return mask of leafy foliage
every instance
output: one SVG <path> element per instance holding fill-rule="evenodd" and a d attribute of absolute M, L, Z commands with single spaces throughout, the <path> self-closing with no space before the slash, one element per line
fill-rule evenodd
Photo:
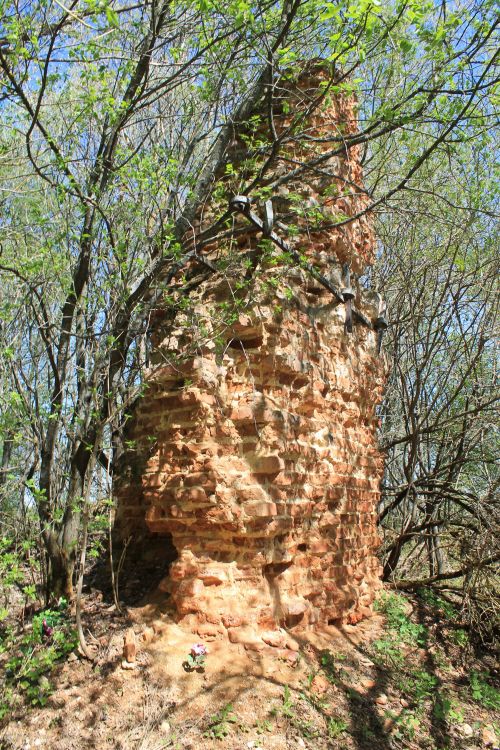
<path fill-rule="evenodd" d="M 496 711 L 500 710 L 500 690 L 489 683 L 490 676 L 488 672 L 484 672 L 472 671 L 469 678 L 471 693 L 473 699 L 485 707 Z"/>
<path fill-rule="evenodd" d="M 425 626 L 413 622 L 408 615 L 408 603 L 405 598 L 397 594 L 384 592 L 375 603 L 375 609 L 381 612 L 385 615 L 389 632 L 393 634 L 397 640 L 403 643 L 414 646 L 420 646 L 424 644 L 427 632 Z"/>
<path fill-rule="evenodd" d="M 228 703 L 218 712 L 211 717 L 205 735 L 210 738 L 219 740 L 223 740 L 231 732 L 231 725 L 234 725 L 238 723 L 238 718 L 233 711 L 233 707 L 231 703 Z"/>
<path fill-rule="evenodd" d="M 304 111 L 288 111 L 290 130 L 279 139 L 262 113 L 280 109 L 279 88 L 266 81 L 293 80 L 312 62 L 321 59 L 329 72 L 315 106 L 319 109 L 340 94 L 359 96 L 359 133 L 338 131 L 326 146 L 332 160 L 346 148 L 365 146 L 371 211 L 377 211 L 384 244 L 391 251 L 401 229 L 393 214 L 425 216 L 426 231 L 406 232 L 424 256 L 433 242 L 434 196 L 453 208 L 446 220 L 457 228 L 456 208 L 465 189 L 475 231 L 485 195 L 494 193 L 494 180 L 485 176 L 486 155 L 493 151 L 490 125 L 498 100 L 498 82 L 494 75 L 496 9 L 493 0 L 436 3 L 409 0 L 386 3 L 369 0 L 279 2 L 257 7 L 243 0 L 184 0 L 124 6 L 78 0 L 69 9 L 57 2 L 19 4 L 2 0 L 0 173 L 2 180 L 0 347 L 2 354 L 0 422 L 2 449 L 1 496 L 5 508 L 36 507 L 49 566 L 45 573 L 52 592 L 70 594 L 82 516 L 88 516 L 85 497 L 99 497 L 123 450 L 128 409 L 141 392 L 141 374 L 149 356 L 149 333 L 156 310 L 163 307 L 166 319 L 201 342 L 217 341 L 243 304 L 240 297 L 207 329 L 195 315 L 190 297 L 197 285 L 190 264 L 197 260 L 201 275 L 211 273 L 197 252 L 228 228 L 227 199 L 230 194 L 251 192 L 261 199 L 275 190 L 266 172 L 279 156 L 283 139 L 292 138 L 310 145 Z M 288 232 L 296 234 L 298 220 L 305 218 L 314 230 L 325 224 L 320 210 L 292 199 Z M 234 242 L 229 241 L 214 269 L 246 286 Z M 235 164 L 228 153 L 236 122 L 243 132 L 248 152 L 243 164 Z M 195 213 L 210 206 L 211 225 L 203 237 L 193 237 Z M 397 260 L 391 252 L 390 274 L 379 273 L 383 288 L 400 289 Z M 457 273 L 468 274 L 476 262 L 470 253 L 459 251 L 453 259 Z M 400 411 L 389 397 L 385 423 L 391 443 Z M 450 436 L 449 413 L 436 436 L 444 445 Z M 338 209 L 332 223 L 340 226 L 354 218 Z M 476 462 L 487 458 L 484 440 L 476 453 Z M 436 386 L 451 378 L 443 365 Z M 486 374 L 488 361 L 482 356 L 476 366 Z M 461 473 L 467 492 L 475 479 Z M 452 400 L 456 415 L 462 413 L 458 397 Z M 306 175 L 308 158 L 295 169 Z M 476 171 L 461 168 L 472 157 Z M 451 181 L 445 165 L 456 164 Z M 439 488 L 452 486 L 439 474 Z M 398 310 L 397 294 L 391 294 L 391 303 Z M 441 227 L 434 235 L 446 243 Z M 469 399 L 479 398 L 470 384 Z M 463 352 L 455 347 L 455 364 Z M 456 372 L 455 383 L 468 371 Z M 422 194 L 432 191 L 427 205 Z"/>
<path fill-rule="evenodd" d="M 72 651 L 78 643 L 76 632 L 68 617 L 66 602 L 60 601 L 58 609 L 46 609 L 34 616 L 30 628 L 20 639 L 15 637 L 13 629 L 9 629 L 4 635 L 0 644 L 1 651 L 11 654 L 5 665 L 5 676 L 0 686 L 1 699 L 0 706 L 0 713 L 4 716 L 9 712 L 17 694 L 21 694 L 31 706 L 44 706 L 51 692 L 49 677 L 55 665 Z"/>
<path fill-rule="evenodd" d="M 328 718 L 327 723 L 327 729 L 328 735 L 332 740 L 340 736 L 345 732 L 348 727 L 347 722 L 342 718 L 332 716 Z"/>

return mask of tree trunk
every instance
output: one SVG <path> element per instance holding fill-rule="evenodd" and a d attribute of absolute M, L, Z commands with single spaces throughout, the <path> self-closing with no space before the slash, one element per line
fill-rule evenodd
<path fill-rule="evenodd" d="M 8 430 L 4 437 L 2 449 L 2 455 L 0 463 L 0 510 L 7 510 L 7 499 L 5 495 L 5 487 L 7 484 L 7 477 L 14 443 L 13 442 L 13 430 Z M 0 518 L 0 529 L 2 529 L 2 522 Z"/>
<path fill-rule="evenodd" d="M 54 599 L 58 600 L 61 596 L 69 601 L 73 599 L 74 594 L 73 587 L 73 576 L 75 565 L 75 555 L 59 546 L 56 541 L 56 546 L 51 548 L 48 552 L 49 565 L 47 583 L 47 596 L 48 600 Z"/>
<path fill-rule="evenodd" d="M 72 472 L 66 505 L 66 510 L 58 532 L 48 528 L 44 535 L 44 540 L 48 557 L 47 596 L 48 600 L 64 597 L 70 601 L 74 598 L 73 579 L 76 562 L 80 521 L 83 485 L 83 477 L 75 467 Z"/>

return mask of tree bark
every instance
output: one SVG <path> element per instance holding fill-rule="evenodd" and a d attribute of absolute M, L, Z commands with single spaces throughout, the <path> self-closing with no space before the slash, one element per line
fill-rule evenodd
<path fill-rule="evenodd" d="M 79 469 L 73 466 L 72 474 L 66 502 L 66 509 L 60 527 L 57 532 L 47 527 L 43 535 L 48 557 L 47 595 L 47 600 L 57 599 L 62 596 L 71 601 L 74 597 L 73 579 L 77 556 L 78 540 L 84 479 L 88 466 L 88 459 L 85 465 Z"/>
<path fill-rule="evenodd" d="M 49 563 L 48 567 L 47 586 L 47 600 L 49 601 L 63 597 L 70 601 L 73 597 L 73 576 L 75 565 L 75 556 L 70 554 L 56 542 L 47 548 L 48 559 Z"/>

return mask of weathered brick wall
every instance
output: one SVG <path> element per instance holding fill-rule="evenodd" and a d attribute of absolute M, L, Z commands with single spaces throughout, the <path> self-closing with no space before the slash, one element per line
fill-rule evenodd
<path fill-rule="evenodd" d="M 269 631 L 281 623 L 289 627 L 357 620 L 369 614 L 380 573 L 377 557 L 376 511 L 383 461 L 376 444 L 376 406 L 381 399 L 385 374 L 384 359 L 376 352 L 376 332 L 357 321 L 351 335 L 344 330 L 345 308 L 321 284 L 267 243 L 241 216 L 224 236 L 204 249 L 221 270 L 202 282 L 194 294 L 194 309 L 178 316 L 174 329 L 159 328 L 155 338 L 154 363 L 146 377 L 148 387 L 137 407 L 127 435 L 134 447 L 126 456 L 117 486 L 118 504 L 117 529 L 121 535 L 165 536 L 165 555 L 174 546 L 178 554 L 160 588 L 170 594 L 176 615 L 197 626 L 202 634 L 228 631 L 231 640 L 239 640 L 242 624 Z M 342 149 L 342 136 L 355 132 L 355 100 L 340 93 L 301 124 L 301 138 L 293 132 L 264 178 L 272 186 L 276 218 L 293 216 L 296 227 L 292 245 L 340 288 L 340 266 L 348 261 L 355 276 L 373 261 L 375 242 L 369 216 L 363 215 L 339 228 L 327 226 L 341 216 L 355 216 L 367 206 L 357 148 Z M 274 126 L 280 135 L 289 127 L 296 112 L 310 105 L 326 75 L 320 68 L 303 77 L 296 88 L 286 83 L 280 94 L 288 105 L 276 108 Z M 377 317 L 377 301 L 355 283 L 355 307 L 371 322 Z M 236 137 L 229 156 L 239 176 L 248 155 L 249 137 Z M 279 179 L 306 159 L 317 163 L 317 168 L 279 185 Z M 201 215 L 196 235 L 211 222 L 217 209 L 217 195 Z M 229 169 L 222 201 L 238 189 Z M 323 161 L 317 159 L 336 144 L 340 152 Z M 266 128 L 265 120 L 254 129 L 253 138 Z"/>

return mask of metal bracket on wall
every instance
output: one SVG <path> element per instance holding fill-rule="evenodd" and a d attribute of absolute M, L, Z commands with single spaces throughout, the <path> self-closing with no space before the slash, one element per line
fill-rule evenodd
<path fill-rule="evenodd" d="M 341 291 L 346 310 L 345 325 L 345 329 L 348 333 L 352 333 L 352 301 L 355 296 L 353 289 L 351 288 L 350 273 L 350 269 L 348 264 L 343 265 L 343 282 L 345 285 Z"/>
<path fill-rule="evenodd" d="M 266 202 L 265 211 L 265 220 L 261 219 L 256 213 L 252 211 L 250 197 L 243 195 L 235 195 L 229 202 L 229 210 L 233 213 L 238 213 L 242 215 L 267 238 L 294 260 L 298 266 L 304 269 L 333 295 L 338 302 L 346 305 L 346 330 L 352 332 L 352 321 L 355 320 L 373 331 L 375 327 L 370 320 L 353 306 L 352 301 L 355 295 L 350 287 L 350 272 L 344 289 L 340 290 L 334 285 L 286 241 L 273 231 L 274 217 L 271 200 Z M 349 307 L 349 325 L 347 319 Z"/>
<path fill-rule="evenodd" d="M 382 302 L 379 310 L 379 314 L 374 323 L 374 328 L 377 333 L 377 353 L 381 352 L 383 338 L 384 334 L 388 327 L 387 312 L 386 305 Z"/>

